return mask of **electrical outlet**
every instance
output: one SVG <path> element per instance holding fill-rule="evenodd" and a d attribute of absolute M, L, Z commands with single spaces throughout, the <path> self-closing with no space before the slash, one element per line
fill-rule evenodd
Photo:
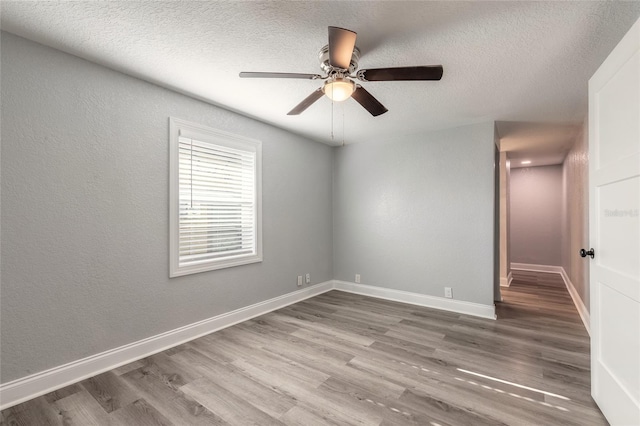
<path fill-rule="evenodd" d="M 309 284 L 311 281 L 310 273 L 307 273 L 305 276 L 305 280 L 306 284 Z"/>
<path fill-rule="evenodd" d="M 359 283 L 361 282 L 361 278 L 360 274 L 355 274 L 355 283 Z"/>
<path fill-rule="evenodd" d="M 298 276 L 297 279 L 297 284 L 298 286 L 302 286 L 303 284 L 303 276 Z"/>
<path fill-rule="evenodd" d="M 448 298 L 452 298 L 452 288 L 448 287 L 446 287 L 444 288 L 445 292 L 445 297 Z"/>

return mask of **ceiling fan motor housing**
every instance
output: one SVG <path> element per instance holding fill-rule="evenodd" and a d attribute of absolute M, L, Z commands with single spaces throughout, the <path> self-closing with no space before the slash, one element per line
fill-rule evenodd
<path fill-rule="evenodd" d="M 360 51 L 358 47 L 354 47 L 350 62 L 349 68 L 347 70 L 343 70 L 334 67 L 330 65 L 329 52 L 329 45 L 326 45 L 319 51 L 318 56 L 319 60 L 321 69 L 328 75 L 330 76 L 336 73 L 347 74 L 353 74 L 358 68 L 358 64 L 360 57 Z"/>

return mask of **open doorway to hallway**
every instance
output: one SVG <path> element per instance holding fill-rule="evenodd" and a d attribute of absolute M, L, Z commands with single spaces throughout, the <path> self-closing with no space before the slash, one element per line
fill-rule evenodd
<path fill-rule="evenodd" d="M 589 298 L 588 265 L 579 255 L 580 248 L 588 246 L 588 164 L 587 123 L 556 125 L 508 122 L 497 122 L 496 126 L 499 137 L 497 144 L 500 150 L 500 207 L 500 266 L 499 270 L 500 300 L 504 300 L 512 295 L 509 290 L 514 283 L 530 286 L 532 291 L 543 291 L 539 280 L 554 277 L 552 281 L 562 285 L 579 315 L 585 329 L 589 331 Z"/>

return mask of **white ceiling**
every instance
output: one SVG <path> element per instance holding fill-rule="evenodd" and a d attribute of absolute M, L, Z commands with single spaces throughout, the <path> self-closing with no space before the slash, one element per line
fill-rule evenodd
<path fill-rule="evenodd" d="M 320 1 L 222 2 L 214 1 L 140 2 L 130 1 L 90 2 L 1 2 L 2 29 L 104 65 L 329 144 L 365 142 L 488 120 L 580 122 L 586 114 L 587 80 L 640 14 L 640 2 L 344 2 Z M 251 80 L 238 78 L 239 71 L 263 71 L 320 73 L 316 52 L 326 43 L 328 25 L 350 28 L 358 33 L 357 44 L 362 52 L 359 68 L 443 64 L 445 77 L 439 82 L 371 82 L 362 84 L 390 110 L 375 119 L 352 99 L 334 105 L 333 126 L 335 137 L 332 141 L 332 103 L 324 97 L 299 116 L 286 116 L 287 112 L 321 84 L 313 80 Z"/>

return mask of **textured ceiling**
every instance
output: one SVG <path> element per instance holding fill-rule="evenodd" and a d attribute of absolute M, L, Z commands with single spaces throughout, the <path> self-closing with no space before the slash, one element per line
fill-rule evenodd
<path fill-rule="evenodd" d="M 2 2 L 2 29 L 107 66 L 329 144 L 365 142 L 488 120 L 553 121 L 581 121 L 586 114 L 587 80 L 640 14 L 640 2 L 288 2 L 179 2 L 89 2 Z M 324 97 L 299 116 L 286 116 L 287 112 L 321 84 L 315 80 L 251 80 L 238 78 L 239 71 L 266 71 L 320 73 L 316 52 L 326 43 L 328 25 L 356 30 L 362 55 L 359 68 L 443 64 L 445 77 L 439 82 L 371 82 L 362 84 L 390 110 L 376 119 L 351 99 L 334 105 Z"/>

